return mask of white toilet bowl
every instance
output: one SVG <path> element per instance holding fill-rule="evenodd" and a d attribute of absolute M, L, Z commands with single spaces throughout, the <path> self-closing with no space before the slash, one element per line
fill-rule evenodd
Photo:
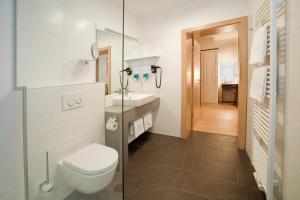
<path fill-rule="evenodd" d="M 76 191 L 86 194 L 93 194 L 99 192 L 110 184 L 114 176 L 118 163 L 118 155 L 117 151 L 109 147 L 94 143 L 84 148 L 64 159 L 58 163 L 59 167 L 60 168 L 67 186 Z"/>

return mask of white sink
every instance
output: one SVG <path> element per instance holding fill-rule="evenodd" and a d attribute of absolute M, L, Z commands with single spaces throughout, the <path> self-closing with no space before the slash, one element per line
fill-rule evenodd
<path fill-rule="evenodd" d="M 134 93 L 129 93 L 128 95 L 124 95 L 124 106 L 135 107 L 141 106 L 154 100 L 155 98 L 154 94 L 150 94 Z M 116 95 L 118 96 L 114 96 L 112 100 L 113 100 L 113 105 L 122 105 L 122 96 L 120 95 Z"/>

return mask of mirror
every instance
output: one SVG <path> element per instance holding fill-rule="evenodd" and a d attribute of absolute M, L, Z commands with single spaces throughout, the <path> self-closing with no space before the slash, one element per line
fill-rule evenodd
<path fill-rule="evenodd" d="M 106 90 L 106 95 L 117 93 L 121 89 L 120 78 L 120 74 L 122 63 L 122 34 L 117 32 L 104 29 L 97 30 L 97 44 L 99 48 L 99 58 L 96 64 L 96 70 L 97 75 L 96 80 L 99 82 L 104 82 Z M 124 53 L 125 59 L 129 54 L 133 56 L 133 54 L 140 56 L 141 52 L 141 43 L 136 39 L 125 37 L 125 49 Z M 130 67 L 126 61 L 124 60 L 123 69 Z M 125 78 L 124 83 L 127 79 L 127 78 L 133 76 L 125 73 Z M 133 90 L 131 87 L 127 89 Z"/>
<path fill-rule="evenodd" d="M 97 29 L 97 42 L 99 49 L 99 58 L 96 65 L 96 80 L 99 82 L 105 83 L 106 93 L 107 96 L 117 95 L 121 90 L 121 88 L 126 89 L 125 93 L 130 92 L 142 92 L 148 89 L 151 90 L 155 87 L 155 77 L 151 71 L 150 66 L 157 64 L 159 57 L 159 53 L 153 48 L 144 44 L 137 38 L 127 35 L 124 36 L 124 63 L 122 63 L 122 35 L 120 32 L 99 26 Z M 122 70 L 119 68 L 123 67 Z"/>
<path fill-rule="evenodd" d="M 99 48 L 97 44 L 98 43 L 93 43 L 91 47 L 91 53 L 94 60 L 97 60 L 100 56 L 99 52 Z"/>

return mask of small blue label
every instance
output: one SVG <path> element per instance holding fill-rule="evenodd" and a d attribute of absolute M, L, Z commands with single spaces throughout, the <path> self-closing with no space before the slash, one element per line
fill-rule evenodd
<path fill-rule="evenodd" d="M 143 76 L 144 79 L 148 79 L 149 77 L 149 73 L 144 73 Z"/>
<path fill-rule="evenodd" d="M 139 80 L 139 74 L 135 74 L 134 73 L 133 78 L 137 80 L 138 78 Z"/>

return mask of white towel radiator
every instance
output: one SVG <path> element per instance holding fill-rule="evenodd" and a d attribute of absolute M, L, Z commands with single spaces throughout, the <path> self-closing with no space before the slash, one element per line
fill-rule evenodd
<path fill-rule="evenodd" d="M 255 30 L 267 24 L 268 26 L 268 33 L 267 54 L 265 64 L 270 66 L 267 71 L 266 98 L 262 104 L 254 103 L 253 110 L 252 139 L 252 163 L 256 171 L 254 174 L 260 188 L 265 191 L 268 200 L 279 199 L 274 197 L 274 189 L 278 184 L 278 180 L 281 175 L 281 168 L 275 161 L 275 151 L 277 141 L 276 134 L 278 127 L 277 97 L 278 57 L 281 51 L 278 44 L 278 34 L 280 38 L 280 33 L 278 33 L 278 16 L 282 10 L 281 6 L 286 6 L 286 2 L 281 0 L 266 0 L 254 14 L 253 25 Z"/>

